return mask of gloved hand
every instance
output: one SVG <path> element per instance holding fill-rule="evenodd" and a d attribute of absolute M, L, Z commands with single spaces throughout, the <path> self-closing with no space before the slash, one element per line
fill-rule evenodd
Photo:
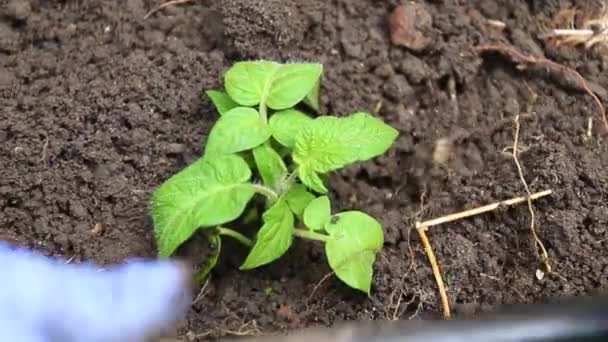
<path fill-rule="evenodd" d="M 101 271 L 94 265 L 75 265 L 37 255 L 25 250 L 15 249 L 0 242 L 0 341 L 43 342 L 140 342 L 168 327 L 183 317 L 190 302 L 191 296 L 187 268 L 180 264 L 167 261 L 132 261 L 112 269 Z"/>

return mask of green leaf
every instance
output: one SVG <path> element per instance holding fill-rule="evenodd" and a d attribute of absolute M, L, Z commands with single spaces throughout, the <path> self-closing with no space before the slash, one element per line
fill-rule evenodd
<path fill-rule="evenodd" d="M 256 242 L 240 269 L 242 270 L 255 268 L 271 262 L 282 256 L 289 248 L 293 240 L 294 224 L 294 217 L 287 204 L 283 199 L 280 199 L 263 214 L 263 218 L 264 224 L 257 234 L 256 238 Z"/>
<path fill-rule="evenodd" d="M 366 161 L 381 155 L 387 151 L 398 137 L 399 133 L 396 129 L 383 122 L 383 121 L 367 113 L 359 112 L 350 116 L 347 120 L 348 130 L 360 133 L 356 146 L 350 148 L 357 150 L 357 161 Z"/>
<path fill-rule="evenodd" d="M 234 101 L 243 106 L 256 106 L 266 97 L 270 88 L 270 84 L 277 70 L 281 68 L 281 64 L 268 61 L 247 61 L 245 62 L 237 62 L 225 73 L 224 80 L 227 93 Z"/>
<path fill-rule="evenodd" d="M 369 295 L 371 287 L 373 268 L 376 253 L 382 248 L 384 241 L 383 231 L 381 226 L 375 219 L 364 213 L 356 211 L 348 211 L 333 216 L 330 223 L 326 224 L 325 229 L 332 238 L 326 243 L 325 248 L 329 264 L 336 274 L 338 278 L 351 287 L 363 291 Z"/>
<path fill-rule="evenodd" d="M 284 196 L 285 200 L 292 211 L 296 216 L 300 217 L 304 214 L 305 209 L 311 201 L 315 199 L 315 196 L 309 192 L 307 190 L 305 186 L 301 184 L 294 184 L 291 188 Z"/>
<path fill-rule="evenodd" d="M 219 225 L 234 220 L 242 214 L 246 205 L 255 193 L 246 183 L 251 177 L 251 172 L 244 160 L 236 155 L 227 155 L 209 159 L 200 159 L 169 179 L 155 191 L 152 197 L 152 212 L 155 234 L 160 256 L 165 257 L 169 256 L 199 228 Z"/>
<path fill-rule="evenodd" d="M 331 207 L 329 197 L 325 196 L 322 196 L 315 199 L 309 203 L 304 212 L 303 220 L 305 225 L 310 229 L 314 231 L 322 231 L 327 223 L 329 223 L 331 215 Z"/>
<path fill-rule="evenodd" d="M 300 178 L 304 183 L 317 191 L 323 189 L 315 177 L 319 173 L 325 173 L 339 169 L 353 163 L 368 160 L 385 153 L 398 136 L 398 131 L 380 120 L 365 113 L 357 113 L 345 118 L 326 116 L 316 118 L 303 127 L 296 136 L 294 148 L 293 159 L 298 165 L 298 170 Z"/>
<path fill-rule="evenodd" d="M 230 110 L 239 106 L 239 105 L 230 98 L 227 93 L 219 91 L 214 90 L 210 90 L 205 93 L 211 100 L 220 115 L 223 115 Z"/>
<path fill-rule="evenodd" d="M 273 138 L 279 142 L 282 145 L 289 148 L 293 148 L 295 143 L 295 138 L 298 132 L 311 121 L 314 120 L 302 112 L 292 109 L 277 112 L 272 115 L 269 120 L 269 125 Z"/>
<path fill-rule="evenodd" d="M 316 112 L 318 113 L 320 110 L 320 94 L 321 80 L 319 79 L 308 94 L 303 101 L 303 102 L 311 108 Z"/>
<path fill-rule="evenodd" d="M 328 192 L 328 190 L 319 174 L 313 170 L 310 166 L 306 165 L 301 165 L 297 167 L 298 176 L 302 182 L 308 187 L 314 191 L 318 193 L 324 194 Z"/>
<path fill-rule="evenodd" d="M 270 138 L 271 133 L 267 125 L 263 123 L 257 111 L 251 108 L 245 107 L 237 107 L 225 113 L 216 123 L 210 132 L 206 143 L 205 152 L 205 156 L 211 156 L 231 154 L 251 149 L 261 144 Z"/>
<path fill-rule="evenodd" d="M 253 155 L 259 172 L 265 185 L 266 185 L 274 189 L 287 174 L 287 169 L 284 162 L 278 153 L 268 144 L 263 144 L 253 149 Z"/>
<path fill-rule="evenodd" d="M 303 63 L 305 64 L 295 63 L 293 64 L 284 64 L 276 72 L 273 77 L 266 103 L 269 108 L 276 110 L 280 110 L 292 107 L 304 99 L 308 95 L 318 82 L 323 70 L 322 64 Z"/>

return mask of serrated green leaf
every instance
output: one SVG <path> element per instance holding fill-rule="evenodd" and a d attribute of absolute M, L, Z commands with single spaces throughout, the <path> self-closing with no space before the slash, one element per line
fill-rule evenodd
<path fill-rule="evenodd" d="M 302 112 L 292 109 L 287 109 L 289 110 L 280 111 L 273 114 L 270 118 L 268 124 L 274 139 L 284 146 L 289 148 L 293 148 L 295 143 L 295 138 L 298 132 L 310 122 L 314 120 Z"/>
<path fill-rule="evenodd" d="M 319 79 L 308 94 L 307 95 L 303 101 L 303 102 L 311 108 L 316 112 L 318 113 L 320 110 L 320 97 L 321 79 Z"/>
<path fill-rule="evenodd" d="M 347 117 L 348 123 L 348 129 L 359 133 L 359 138 L 355 147 L 350 147 L 357 150 L 357 161 L 366 161 L 381 155 L 385 153 L 391 146 L 397 138 L 399 134 L 398 130 L 392 127 L 381 120 L 367 113 L 359 112 Z"/>
<path fill-rule="evenodd" d="M 152 213 L 156 240 L 160 256 L 165 257 L 169 256 L 199 228 L 219 225 L 234 220 L 242 214 L 247 204 L 255 192 L 245 184 L 251 177 L 251 172 L 244 160 L 236 155 L 226 155 L 213 158 L 200 159 L 180 172 L 171 177 L 155 191 L 152 197 Z"/>
<path fill-rule="evenodd" d="M 287 169 L 284 162 L 277 152 L 267 143 L 259 146 L 253 149 L 253 155 L 259 172 L 265 185 L 275 189 L 282 179 L 284 179 L 287 173 Z"/>
<path fill-rule="evenodd" d="M 284 196 L 285 200 L 292 211 L 296 216 L 300 217 L 304 214 L 305 209 L 311 201 L 315 199 L 314 195 L 307 191 L 306 186 L 299 184 L 294 184 L 291 188 Z"/>
<path fill-rule="evenodd" d="M 303 220 L 305 225 L 311 230 L 316 231 L 322 231 L 327 223 L 329 223 L 331 215 L 331 206 L 330 201 L 328 196 L 322 196 L 315 199 L 309 203 L 304 212 Z"/>
<path fill-rule="evenodd" d="M 383 231 L 381 226 L 375 219 L 364 213 L 356 211 L 349 211 L 334 215 L 330 223 L 325 225 L 325 229 L 332 238 L 326 242 L 325 249 L 329 264 L 336 274 L 338 278 L 351 287 L 362 291 L 369 295 L 370 292 L 376 253 L 382 248 L 384 241 Z"/>
<path fill-rule="evenodd" d="M 263 214 L 263 218 L 264 224 L 257 234 L 255 244 L 240 269 L 242 270 L 255 268 L 269 263 L 281 257 L 289 248 L 293 240 L 294 224 L 294 217 L 287 204 L 283 199 L 280 199 Z"/>
<path fill-rule="evenodd" d="M 210 157 L 213 156 L 230 154 L 251 149 L 263 143 L 270 138 L 271 134 L 269 128 L 261 119 L 256 110 L 246 107 L 237 107 L 225 113 L 216 123 L 211 130 L 208 137 L 205 148 L 205 155 Z"/>
<path fill-rule="evenodd" d="M 266 104 L 269 108 L 276 110 L 280 110 L 292 107 L 304 99 L 310 92 L 317 83 L 322 73 L 323 69 L 322 64 L 303 63 L 283 64 L 274 74 L 268 94 Z"/>
<path fill-rule="evenodd" d="M 398 131 L 380 120 L 365 113 L 357 113 L 345 118 L 341 118 L 329 116 L 319 117 L 315 119 L 302 128 L 296 136 L 294 148 L 293 158 L 297 165 L 301 181 L 316 191 L 323 190 L 315 176 L 319 173 L 325 173 L 339 169 L 353 163 L 369 160 L 386 152 L 398 136 Z"/>
<path fill-rule="evenodd" d="M 236 63 L 225 73 L 224 80 L 226 90 L 228 94 L 234 101 L 243 106 L 256 106 L 267 96 L 270 88 L 270 84 L 276 72 L 281 66 L 281 64 L 268 61 L 246 61 Z"/>
<path fill-rule="evenodd" d="M 227 93 L 219 91 L 214 90 L 210 90 L 205 93 L 211 100 L 219 114 L 222 115 L 230 110 L 239 106 L 239 105 L 230 98 Z"/>

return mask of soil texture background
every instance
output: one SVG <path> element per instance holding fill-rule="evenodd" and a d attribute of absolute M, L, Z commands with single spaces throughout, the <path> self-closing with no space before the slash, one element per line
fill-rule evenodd
<path fill-rule="evenodd" d="M 217 114 L 202 91 L 221 87 L 223 72 L 237 60 L 313 61 L 323 63 L 322 110 L 340 116 L 361 110 L 373 113 L 382 103 L 377 115 L 401 131 L 399 139 L 387 155 L 333 175 L 333 195 L 338 210 L 350 208 L 365 211 L 380 219 L 385 229 L 385 247 L 377 260 L 371 298 L 353 291 L 331 276 L 318 285 L 329 271 L 321 245 L 299 240 L 280 261 L 255 271 L 243 272 L 237 270 L 247 251 L 229 243 L 203 294 L 177 329 L 180 336 L 191 341 L 215 339 L 224 336 L 273 333 L 348 320 L 439 318 L 441 309 L 435 281 L 414 227 L 414 222 L 526 194 L 512 157 L 515 115 L 520 115 L 519 158 L 531 192 L 553 189 L 552 195 L 534 202 L 538 235 L 547 249 L 555 272 L 539 279 L 536 272 L 543 266 L 529 232 L 530 214 L 525 204 L 429 229 L 429 234 L 441 267 L 456 316 L 488 311 L 501 304 L 541 302 L 566 296 L 589 295 L 608 291 L 608 145 L 602 137 L 603 125 L 596 104 L 587 94 L 545 74 L 522 70 L 500 54 L 480 54 L 474 47 L 490 43 L 504 43 L 523 53 L 550 59 L 579 71 L 602 101 L 608 100 L 608 49 L 550 45 L 536 37 L 543 26 L 570 5 L 593 13 L 593 1 L 420 1 L 416 18 L 422 27 L 413 48 L 393 45 L 388 20 L 398 1 L 352 0 L 247 0 L 195 1 L 165 8 L 144 19 L 145 14 L 160 3 L 147 0 L 78 1 L 0 0 L 0 239 L 52 256 L 111 265 L 132 257 L 154 257 L 156 252 L 148 210 L 150 194 L 162 182 L 197 158 Z M 437 164 L 437 145 L 450 158 Z"/>

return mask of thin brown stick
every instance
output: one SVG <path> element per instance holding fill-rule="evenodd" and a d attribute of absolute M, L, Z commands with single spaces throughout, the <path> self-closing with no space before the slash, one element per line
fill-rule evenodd
<path fill-rule="evenodd" d="M 545 58 L 526 55 L 505 44 L 499 43 L 495 44 L 491 44 L 478 46 L 474 49 L 481 52 L 496 52 L 504 55 L 517 64 L 523 64 L 538 65 L 545 68 L 550 73 L 558 75 L 569 75 L 576 79 L 576 87 L 585 92 L 593 98 L 598 107 L 605 126 L 606 132 L 608 132 L 608 117 L 601 101 L 590 88 L 586 80 L 580 73 L 573 69 L 560 64 Z"/>
<path fill-rule="evenodd" d="M 446 289 L 436 258 L 429 240 L 426 234 L 427 227 L 417 225 L 416 229 L 419 235 L 424 247 L 425 252 L 429 260 L 438 288 L 441 299 L 442 306 L 443 310 L 443 315 L 444 319 L 451 319 L 450 307 Z"/>
<path fill-rule="evenodd" d="M 144 20 L 148 19 L 151 15 L 155 13 L 168 6 L 173 5 L 181 4 L 189 2 L 194 0 L 173 0 L 166 2 L 156 7 L 151 10 L 144 16 Z"/>
<path fill-rule="evenodd" d="M 434 219 L 422 222 L 416 222 L 416 228 L 421 227 L 426 228 L 454 221 L 488 212 L 495 210 L 501 206 L 511 206 L 525 202 L 529 199 L 534 200 L 553 194 L 551 189 L 532 194 L 529 196 L 522 196 L 499 202 L 497 202 L 477 208 L 451 214 Z"/>
<path fill-rule="evenodd" d="M 535 226 L 535 213 L 532 202 L 531 197 L 532 195 L 530 191 L 527 183 L 523 174 L 522 168 L 518 158 L 518 143 L 520 130 L 519 115 L 517 115 L 514 120 L 515 124 L 515 130 L 514 137 L 513 150 L 512 155 L 518 171 L 519 177 L 524 187 L 527 194 L 527 201 L 528 207 L 530 214 L 530 230 L 533 237 L 537 245 L 541 252 L 542 257 L 547 273 L 551 273 L 551 267 L 549 259 L 548 254 L 544 245 L 538 236 Z"/>
<path fill-rule="evenodd" d="M 438 286 L 442 304 L 444 318 L 450 319 L 450 310 L 448 297 L 440 270 L 430 242 L 425 232 L 429 227 L 466 218 L 495 210 L 501 206 L 510 206 L 528 201 L 529 204 L 531 201 L 551 194 L 553 190 L 547 190 L 526 196 L 522 196 L 476 208 L 448 215 L 434 219 L 422 222 L 416 222 L 416 230 L 418 231 L 426 253 L 432 268 L 435 279 Z"/>

